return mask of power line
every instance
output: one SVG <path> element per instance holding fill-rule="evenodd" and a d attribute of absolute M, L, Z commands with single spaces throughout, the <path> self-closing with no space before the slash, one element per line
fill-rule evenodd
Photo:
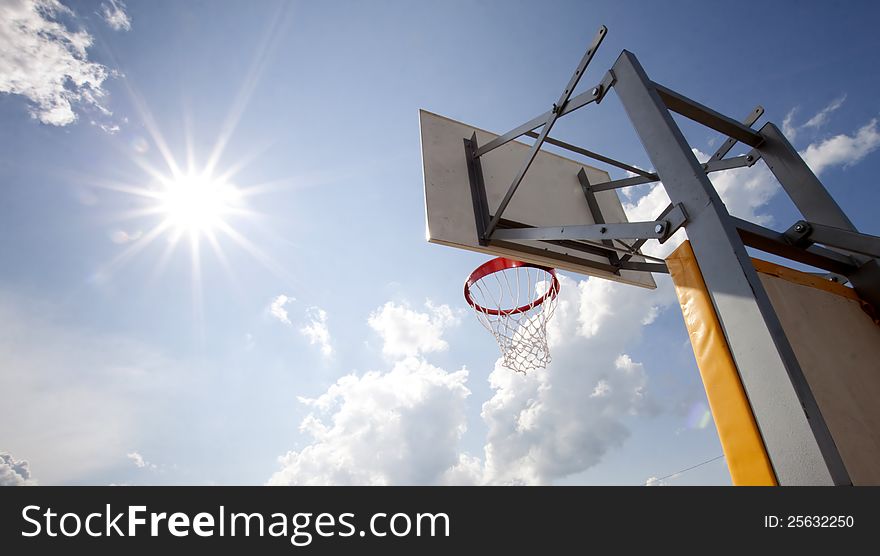
<path fill-rule="evenodd" d="M 724 454 L 722 454 L 715 457 L 674 473 L 670 474 L 666 476 L 654 479 L 657 482 L 674 477 L 681 474 L 718 460 L 724 458 Z M 639 486 L 645 486 L 648 484 L 646 483 Z"/>

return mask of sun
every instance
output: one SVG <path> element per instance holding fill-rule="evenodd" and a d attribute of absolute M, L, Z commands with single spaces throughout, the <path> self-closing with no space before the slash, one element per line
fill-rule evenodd
<path fill-rule="evenodd" d="M 138 207 L 121 213 L 118 220 L 128 220 L 136 231 L 131 233 L 123 231 L 116 235 L 126 247 L 95 273 L 97 281 L 107 280 L 118 268 L 161 238 L 166 238 L 165 247 L 155 266 L 155 273 L 159 274 L 164 269 L 172 254 L 181 243 L 188 244 L 194 282 L 200 282 L 202 246 L 207 246 L 213 251 L 221 265 L 231 274 L 232 268 L 228 261 L 221 243 L 224 238 L 236 244 L 269 268 L 277 270 L 277 264 L 237 228 L 243 218 L 252 220 L 261 216 L 249 206 L 248 199 L 263 192 L 264 186 L 239 187 L 233 180 L 235 171 L 227 171 L 217 174 L 213 173 L 210 166 L 200 168 L 192 166 L 184 172 L 176 162 L 170 158 L 168 173 L 164 173 L 150 166 L 142 166 L 152 178 L 148 186 L 119 183 L 97 184 L 139 200 Z M 153 220 L 149 225 L 145 219 Z"/>
<path fill-rule="evenodd" d="M 124 265 L 141 253 L 159 254 L 150 276 L 157 277 L 165 270 L 177 251 L 188 247 L 192 282 L 196 298 L 200 296 L 203 254 L 207 251 L 213 252 L 214 259 L 232 279 L 235 268 L 227 256 L 226 248 L 234 245 L 278 276 L 287 276 L 287 271 L 263 250 L 262 243 L 253 241 L 246 236 L 245 230 L 268 232 L 260 223 L 264 215 L 253 206 L 254 199 L 262 194 L 282 190 L 287 180 L 242 184 L 240 174 L 260 152 L 252 152 L 229 164 L 222 164 L 222 154 L 232 132 L 233 124 L 227 124 L 207 157 L 202 158 L 193 150 L 194 140 L 185 130 L 186 149 L 182 157 L 174 155 L 148 112 L 142 114 L 152 142 L 143 141 L 146 146 L 133 147 L 132 162 L 137 169 L 123 180 L 94 179 L 90 184 L 122 195 L 126 206 L 113 217 L 120 229 L 112 231 L 111 239 L 121 247 L 110 260 L 99 267 L 93 275 L 95 283 L 105 283 Z M 153 145 L 159 160 L 147 158 Z"/>
<path fill-rule="evenodd" d="M 160 189 L 156 194 L 156 210 L 165 220 L 165 224 L 179 233 L 186 233 L 191 236 L 196 235 L 211 234 L 224 224 L 224 219 L 241 210 L 241 193 L 236 187 L 208 174 L 186 173 L 172 179 L 164 180 Z"/>

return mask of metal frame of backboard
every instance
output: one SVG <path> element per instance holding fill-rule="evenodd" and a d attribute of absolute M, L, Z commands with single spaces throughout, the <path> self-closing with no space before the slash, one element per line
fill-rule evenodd
<path fill-rule="evenodd" d="M 510 228 L 511 239 L 493 239 L 491 243 L 481 240 L 478 228 L 489 221 L 487 206 L 498 206 L 531 146 L 524 141 L 511 141 L 492 151 L 491 155 L 474 159 L 470 149 L 472 144 L 487 144 L 499 135 L 425 110 L 419 110 L 419 122 L 422 156 L 427 241 L 434 243 L 519 260 L 651 289 L 656 287 L 652 273 L 643 271 L 639 263 L 659 262 L 659 269 L 663 268 L 663 259 L 637 253 L 633 255 L 629 243 L 622 240 L 609 241 L 597 234 L 590 239 L 541 241 L 514 239 L 520 228 L 552 226 L 559 222 L 569 223 L 568 232 L 576 230 L 573 226 L 601 223 L 614 225 L 628 222 L 623 204 L 616 191 L 611 190 L 585 195 L 585 187 L 592 183 L 605 183 L 612 179 L 608 173 L 573 157 L 545 150 L 538 152 L 516 195 L 506 210 L 498 228 Z M 661 237 L 653 223 L 643 223 L 635 231 Z M 672 217 L 682 217 L 677 211 Z"/>
<path fill-rule="evenodd" d="M 633 257 L 649 239 L 665 240 L 681 226 L 686 229 L 778 481 L 782 485 L 846 485 L 852 482 L 785 333 L 746 251 L 747 246 L 828 271 L 838 281 L 844 276 L 868 305 L 880 309 L 880 238 L 860 233 L 778 128 L 770 122 L 757 130 L 751 127 L 764 112 L 759 105 L 740 123 L 651 80 L 632 52 L 624 50 L 600 82 L 586 92 L 573 97 L 574 90 L 608 31 L 603 25 L 597 33 L 564 90 L 550 110 L 483 145 L 476 145 L 476 136 L 465 142 L 477 232 L 483 246 L 514 239 L 542 242 L 588 242 L 591 248 L 604 249 L 611 267 L 646 272 L 667 272 L 663 262 L 632 262 Z M 596 225 L 531 227 L 503 219 L 505 210 L 545 142 L 632 173 L 635 177 L 594 184 L 578 175 Z M 649 172 L 548 136 L 557 119 L 592 103 L 600 103 L 610 90 L 615 90 L 656 171 Z M 752 166 L 762 158 L 804 217 L 783 233 L 731 216 L 708 178 L 710 172 Z M 672 202 L 653 222 L 605 224 L 592 196 L 597 192 L 660 181 Z M 479 161 L 497 148 L 524 135 L 536 139 L 498 208 L 487 206 Z M 671 111 L 726 135 L 727 139 L 705 164 L 699 163 L 672 116 Z M 746 155 L 724 158 L 738 141 L 752 148 Z"/>

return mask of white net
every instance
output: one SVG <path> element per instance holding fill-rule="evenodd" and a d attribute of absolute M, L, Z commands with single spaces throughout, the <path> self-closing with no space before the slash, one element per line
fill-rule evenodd
<path fill-rule="evenodd" d="M 470 300 L 482 325 L 494 335 L 501 352 L 503 366 L 521 373 L 546 367 L 551 358 L 547 342 L 547 324 L 555 309 L 559 284 L 551 270 L 524 265 L 496 270 L 468 283 Z"/>

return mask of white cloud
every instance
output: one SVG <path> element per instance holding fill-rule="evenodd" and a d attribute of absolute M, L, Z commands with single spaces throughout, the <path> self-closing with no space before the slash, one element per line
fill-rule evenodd
<path fill-rule="evenodd" d="M 457 463 L 445 471 L 439 481 L 440 485 L 456 486 L 484 484 L 484 473 L 483 464 L 480 458 L 465 453 L 461 453 Z"/>
<path fill-rule="evenodd" d="M 856 163 L 880 146 L 880 133 L 877 119 L 872 119 L 852 135 L 841 134 L 810 145 L 800 154 L 817 176 L 830 166 L 839 165 L 849 166 Z"/>
<path fill-rule="evenodd" d="M 317 307 L 310 307 L 307 312 L 307 316 L 309 319 L 309 324 L 301 328 L 300 332 L 309 339 L 310 344 L 320 346 L 320 351 L 324 357 L 330 357 L 333 353 L 327 321 L 327 314 L 325 310 Z"/>
<path fill-rule="evenodd" d="M 390 371 L 346 375 L 316 398 L 299 398 L 312 410 L 299 427 L 311 440 L 280 458 L 281 469 L 270 478 L 269 484 L 545 484 L 596 465 L 608 451 L 620 446 L 629 435 L 629 420 L 655 409 L 646 394 L 647 375 L 643 366 L 628 355 L 625 348 L 638 341 L 643 325 L 675 299 L 668 280 L 662 278 L 657 292 L 597 279 L 577 282 L 561 276 L 562 289 L 555 317 L 549 324 L 548 339 L 555 360 L 545 369 L 522 377 L 497 363 L 488 380 L 494 395 L 483 404 L 481 416 L 488 430 L 482 458 L 462 451 L 462 438 L 466 430 L 467 371 L 446 372 L 418 356 L 447 346 L 442 336 L 447 325 L 458 320 L 450 308 L 427 304 L 425 313 L 391 302 L 373 312 L 368 324 L 380 333 L 389 347 L 385 353 L 398 356 Z M 416 328 L 417 334 L 403 333 Z"/>
<path fill-rule="evenodd" d="M 825 125 L 829 120 L 832 113 L 840 108 L 846 100 L 846 95 L 844 94 L 832 101 L 804 123 L 800 125 L 794 124 L 794 117 L 799 108 L 793 107 L 786 115 L 782 124 L 782 132 L 787 137 L 790 142 L 794 142 L 799 135 L 800 131 L 808 128 L 813 129 L 818 129 Z"/>
<path fill-rule="evenodd" d="M 383 354 L 393 358 L 404 357 L 445 350 L 449 346 L 442 336 L 445 329 L 460 322 L 460 313 L 453 312 L 448 305 L 435 306 L 428 300 L 425 305 L 427 312 L 413 311 L 407 304 L 399 305 L 393 302 L 388 302 L 369 316 L 368 323 L 383 339 Z"/>
<path fill-rule="evenodd" d="M 140 453 L 136 452 L 131 452 L 126 454 L 127 458 L 132 461 L 137 468 L 141 469 L 145 468 L 155 470 L 157 469 L 157 465 L 153 463 L 146 461 Z"/>
<path fill-rule="evenodd" d="M 643 325 L 649 325 L 653 323 L 656 319 L 659 314 L 659 307 L 654 306 L 648 312 L 642 320 L 641 323 Z"/>
<path fill-rule="evenodd" d="M 325 310 L 314 306 L 306 309 L 306 316 L 308 323 L 300 327 L 299 331 L 307 338 L 312 345 L 318 345 L 323 356 L 328 357 L 332 356 L 333 350 L 329 329 L 327 325 L 327 314 Z M 297 300 L 291 296 L 280 294 L 273 299 L 268 309 L 269 314 L 282 323 L 291 326 L 293 325 L 286 307 Z M 247 342 L 252 348 L 253 344 L 252 336 Z"/>
<path fill-rule="evenodd" d="M 125 455 L 129 459 L 134 463 L 136 467 L 141 468 L 145 467 L 146 464 L 143 458 L 140 454 L 136 452 L 128 453 Z"/>
<path fill-rule="evenodd" d="M 28 462 L 23 460 L 16 460 L 14 457 L 7 453 L 0 452 L 0 486 L 27 486 L 36 485 L 36 480 L 32 480 Z"/>
<path fill-rule="evenodd" d="M 604 397 L 609 395 L 611 391 L 611 387 L 607 381 L 601 378 L 593 390 L 589 397 Z"/>
<path fill-rule="evenodd" d="M 818 128 L 823 126 L 828 121 L 830 114 L 841 107 L 846 99 L 846 95 L 845 94 L 834 100 L 802 125 L 807 128 Z"/>
<path fill-rule="evenodd" d="M 281 322 L 288 325 L 292 324 L 289 318 L 287 310 L 285 308 L 286 305 L 295 301 L 295 298 L 284 294 L 280 294 L 274 298 L 270 305 L 269 310 L 270 314 Z"/>
<path fill-rule="evenodd" d="M 0 92 L 21 95 L 31 101 L 30 114 L 45 124 L 63 126 L 74 122 L 77 118 L 72 105 L 79 103 L 92 106 L 106 115 L 111 113 L 98 102 L 106 95 L 102 85 L 109 73 L 105 66 L 89 61 L 87 51 L 93 42 L 92 36 L 85 30 L 72 31 L 59 20 L 59 16 L 75 17 L 74 13 L 57 0 L 8 0 L 0 3 L 0 74 Z"/>
<path fill-rule="evenodd" d="M 113 29 L 117 31 L 129 31 L 131 28 L 131 20 L 125 11 L 125 4 L 120 0 L 110 0 L 110 3 L 102 3 L 101 8 L 101 14 L 107 24 Z"/>
<path fill-rule="evenodd" d="M 668 484 L 664 481 L 656 477 L 651 477 L 646 480 L 644 487 L 645 486 L 668 486 Z"/>
<path fill-rule="evenodd" d="M 117 124 L 111 124 L 103 123 L 92 120 L 90 124 L 99 128 L 103 131 L 111 135 L 115 135 L 117 133 L 121 130 L 120 126 Z"/>
<path fill-rule="evenodd" d="M 793 107 L 785 116 L 782 123 L 782 132 L 790 142 L 794 142 L 797 136 L 798 130 L 797 126 L 792 122 L 797 111 L 797 107 Z"/>
<path fill-rule="evenodd" d="M 389 372 L 368 372 L 361 376 L 352 374 L 341 378 L 319 397 L 299 400 L 314 410 L 300 424 L 300 430 L 311 436 L 312 442 L 302 450 L 292 451 L 278 459 L 283 467 L 270 478 L 269 485 L 336 485 L 441 484 L 461 480 L 478 472 L 478 462 L 459 453 L 459 443 L 466 429 L 465 400 L 470 393 L 466 385 L 468 373 L 464 369 L 450 373 L 413 357 L 397 361 Z"/>
<path fill-rule="evenodd" d="M 466 385 L 468 373 L 465 369 L 449 372 L 430 364 L 415 355 L 447 348 L 442 336 L 444 330 L 460 320 L 447 305 L 436 306 L 428 301 L 424 314 L 390 301 L 373 312 L 367 323 L 383 337 L 386 354 L 398 358 L 387 372 L 371 371 L 362 375 L 352 374 L 340 378 L 323 394 L 315 398 L 298 398 L 313 411 L 301 422 L 300 431 L 312 437 L 306 448 L 289 452 L 280 458 L 282 469 L 271 477 L 269 484 L 473 484 L 481 481 L 482 467 L 480 459 L 460 452 L 460 441 L 466 430 L 465 401 L 470 392 Z M 318 322 L 326 320 L 326 316 L 315 313 Z"/>
<path fill-rule="evenodd" d="M 548 336 L 554 359 L 548 368 L 522 377 L 497 363 L 489 379 L 494 394 L 482 407 L 482 418 L 489 429 L 482 458 L 462 452 L 461 441 L 466 429 L 467 371 L 446 372 L 417 356 L 446 348 L 443 331 L 458 319 L 448 307 L 427 304 L 425 313 L 389 301 L 372 314 L 368 324 L 382 335 L 386 354 L 400 357 L 389 371 L 344 376 L 319 397 L 299 399 L 313 410 L 302 422 L 299 429 L 311 437 L 309 444 L 280 457 L 281 469 L 271 477 L 269 484 L 543 484 L 586 469 L 598 463 L 608 451 L 620 446 L 629 434 L 628 420 L 654 408 L 646 396 L 647 376 L 644 367 L 626 354 L 626 347 L 637 341 L 643 325 L 675 298 L 667 279 L 656 292 L 596 279 L 577 282 L 561 276 L 562 287 L 555 318 L 549 323 Z"/>
<path fill-rule="evenodd" d="M 629 221 L 651 221 L 655 219 L 670 202 L 668 195 L 665 193 L 665 189 L 658 183 L 650 187 L 647 193 L 642 195 L 633 201 L 627 201 L 623 203 L 627 217 Z"/>
<path fill-rule="evenodd" d="M 135 241 L 141 238 L 143 233 L 140 229 L 130 233 L 120 229 L 116 229 L 110 232 L 110 238 L 113 243 L 120 244 L 124 244 Z"/>
<path fill-rule="evenodd" d="M 511 372 L 497 363 L 489 378 L 494 394 L 482 407 L 482 417 L 488 427 L 488 436 L 484 451 L 484 482 L 505 484 L 545 484 L 596 465 L 608 451 L 622 445 L 629 434 L 628 419 L 653 409 L 647 397 L 647 375 L 641 363 L 633 361 L 624 351 L 637 342 L 647 315 L 673 302 L 673 296 L 668 280 L 662 280 L 658 290 L 652 291 L 595 278 L 577 282 L 562 276 L 557 311 L 548 326 L 548 339 L 554 360 L 546 369 L 523 376 Z"/>

